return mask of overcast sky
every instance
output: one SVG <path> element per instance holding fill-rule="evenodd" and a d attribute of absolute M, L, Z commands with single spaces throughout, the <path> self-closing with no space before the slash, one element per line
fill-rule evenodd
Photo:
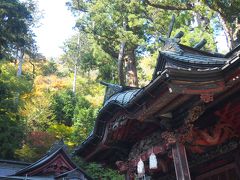
<path fill-rule="evenodd" d="M 41 19 L 41 23 L 42 25 L 38 28 L 34 30 L 34 31 L 37 37 L 36 38 L 37 44 L 39 48 L 39 52 L 43 54 L 44 56 L 49 57 L 57 57 L 62 54 L 62 51 L 60 47 L 62 46 L 64 41 L 69 38 L 74 34 L 73 28 L 75 24 L 75 21 L 73 16 L 69 10 L 67 8 L 65 4 L 67 0 L 38 0 L 39 2 L 39 10 L 43 10 L 44 16 L 45 17 Z"/>

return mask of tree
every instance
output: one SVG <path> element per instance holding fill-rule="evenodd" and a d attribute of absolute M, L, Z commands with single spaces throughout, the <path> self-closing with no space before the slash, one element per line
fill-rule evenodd
<path fill-rule="evenodd" d="M 74 113 L 74 111 L 76 104 L 76 98 L 73 92 L 67 89 L 68 90 L 62 91 L 64 92 L 59 92 L 53 95 L 52 97 L 50 109 L 51 109 L 53 113 L 53 117 L 52 117 L 55 122 L 69 126 L 71 126 Z"/>
<path fill-rule="evenodd" d="M 199 38 L 194 39 L 194 36 L 201 31 L 201 36 L 207 38 L 209 45 L 205 48 L 208 50 L 213 50 L 215 49 L 213 34 L 213 29 L 210 25 L 210 21 L 213 16 L 213 11 L 209 10 L 209 8 L 201 2 L 184 0 L 164 1 L 159 2 L 152 0 L 145 0 L 141 1 L 135 0 L 114 1 L 106 0 L 93 1 L 71 0 L 68 4 L 74 12 L 81 12 L 76 26 L 79 30 L 91 35 L 96 42 L 100 45 L 102 50 L 111 56 L 118 66 L 118 78 L 121 85 L 138 86 L 137 66 L 140 58 L 147 52 L 151 53 L 157 50 L 161 46 L 158 41 L 160 36 L 167 36 L 168 29 L 172 14 L 176 14 L 176 21 L 173 33 L 177 34 L 176 29 L 184 31 L 187 36 L 182 38 L 182 43 L 189 45 L 193 45 L 199 41 Z M 194 25 L 197 18 L 197 25 L 195 28 Z"/>
<path fill-rule="evenodd" d="M 74 74 L 72 86 L 72 90 L 75 95 L 76 91 L 76 85 L 78 68 L 79 68 L 82 55 L 84 52 L 84 43 L 86 43 L 88 41 L 85 36 L 81 35 L 83 34 L 78 33 L 77 38 L 75 37 L 73 37 L 69 40 L 65 42 L 63 50 L 64 50 L 65 54 L 61 59 L 69 66 L 74 69 Z M 86 45 L 85 48 L 87 47 Z"/>
<path fill-rule="evenodd" d="M 56 140 L 54 136 L 50 133 L 45 131 L 33 131 L 28 133 L 23 144 L 21 148 L 17 149 L 15 152 L 16 157 L 22 161 L 33 162 L 40 159 L 50 148 L 52 145 Z"/>
<path fill-rule="evenodd" d="M 14 151 L 20 146 L 22 141 L 24 137 L 25 124 L 20 112 L 21 107 L 23 107 L 24 95 L 30 92 L 32 88 L 32 81 L 28 77 L 28 75 L 25 75 L 20 78 L 15 77 L 16 72 L 13 66 L 9 63 L 5 64 L 1 63 L 0 66 L 1 71 L 0 78 L 0 95 L 1 93 L 0 100 L 0 143 L 1 141 L 0 147 L 1 151 L 0 154 L 0 158 L 4 158 L 9 159 L 14 158 Z"/>
<path fill-rule="evenodd" d="M 97 113 L 97 109 L 92 106 L 90 102 L 83 97 L 79 97 L 76 106 L 73 119 L 74 124 L 73 125 L 74 130 L 73 133 L 73 137 L 75 142 L 77 142 L 84 141 L 91 132 L 93 129 L 95 120 Z"/>
<path fill-rule="evenodd" d="M 30 51 L 30 49 L 33 49 L 34 40 L 33 39 L 33 34 L 31 30 L 30 26 L 33 22 L 33 18 L 30 11 L 28 9 L 25 5 L 24 3 L 21 3 L 17 0 L 2 0 L 0 3 L 0 25 L 1 23 L 0 30 L 0 59 L 6 58 L 10 58 L 11 57 L 19 51 L 23 51 L 24 48 L 26 51 Z"/>
<path fill-rule="evenodd" d="M 216 12 L 222 25 L 226 35 L 229 48 L 230 49 L 234 48 L 236 45 L 240 43 L 240 13 L 239 15 L 240 7 L 240 3 L 238 0 L 234 0 L 230 1 L 229 0 L 221 1 L 220 0 L 216 1 L 211 0 L 209 1 L 203 1 L 203 3 L 209 7 L 212 10 Z"/>
<path fill-rule="evenodd" d="M 66 41 L 63 46 L 64 54 L 60 59 L 61 63 L 65 63 L 63 64 L 68 67 L 70 73 L 75 72 L 77 72 L 75 70 L 83 76 L 85 75 L 86 73 L 89 77 L 90 73 L 95 73 L 98 79 L 115 82 L 116 70 L 115 63 L 113 60 L 107 53 L 103 52 L 99 45 L 96 42 L 90 35 L 83 32 L 78 32 L 78 33 Z M 78 36 L 79 38 L 79 46 L 78 43 Z M 74 78 L 76 75 L 76 73 L 74 73 Z"/>
<path fill-rule="evenodd" d="M 118 58 L 119 70 L 119 77 L 125 77 L 127 74 L 127 85 L 138 86 L 138 82 L 136 64 L 137 66 L 136 57 L 136 51 L 139 45 L 141 45 L 144 41 L 144 32 L 142 26 L 144 23 L 144 19 L 140 16 L 130 16 L 135 13 L 134 11 L 138 9 L 133 7 L 138 4 L 131 4 L 127 1 L 122 1 L 118 0 L 113 2 L 108 0 L 95 1 L 79 2 L 74 0 L 69 4 L 73 10 L 77 10 L 85 12 L 84 16 L 77 21 L 77 26 L 80 30 L 85 32 L 91 34 L 105 52 L 109 54 L 116 61 Z M 125 70 L 121 70 L 124 66 L 122 64 L 122 59 L 124 59 L 125 66 Z M 122 42 L 126 42 L 124 48 Z M 121 80 L 121 84 L 123 84 L 123 80 Z M 121 57 L 123 53 L 124 52 L 123 58 Z M 119 47 L 122 46 L 122 49 Z"/>

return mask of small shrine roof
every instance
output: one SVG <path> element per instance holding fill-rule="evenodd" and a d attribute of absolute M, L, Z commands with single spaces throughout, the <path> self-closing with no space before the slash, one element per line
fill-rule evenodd
<path fill-rule="evenodd" d="M 54 159 L 57 155 L 62 154 L 67 162 L 71 167 L 69 168 L 74 169 L 77 167 L 72 161 L 71 161 L 69 156 L 67 154 L 65 148 L 66 148 L 63 142 L 64 141 L 60 141 L 56 143 L 52 146 L 52 147 L 42 158 L 26 167 L 16 172 L 14 175 L 19 175 L 30 174 L 37 169 L 40 168 L 44 167 L 45 165 Z M 32 174 L 35 175 L 35 173 Z"/>

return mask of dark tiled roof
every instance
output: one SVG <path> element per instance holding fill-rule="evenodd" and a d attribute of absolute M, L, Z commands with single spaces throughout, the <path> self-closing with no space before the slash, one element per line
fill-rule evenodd
<path fill-rule="evenodd" d="M 237 57 L 240 49 L 240 46 L 236 47 L 236 48 L 225 55 L 220 54 L 216 53 L 212 53 L 206 52 L 189 47 L 179 44 L 179 48 L 182 49 L 182 53 L 180 53 L 176 51 L 167 51 L 169 50 L 160 51 L 159 54 L 156 65 L 153 75 L 153 79 L 155 79 L 160 73 L 166 69 L 170 68 L 175 69 L 189 70 L 189 69 L 197 71 L 210 71 L 222 68 L 224 66 L 230 62 L 236 55 Z"/>
<path fill-rule="evenodd" d="M 130 102 L 133 97 L 141 91 L 141 89 L 133 89 L 131 90 L 125 91 L 115 94 L 108 99 L 104 104 L 105 107 L 108 103 L 113 102 L 113 101 L 118 103 L 122 105 L 126 105 L 129 101 Z"/>
<path fill-rule="evenodd" d="M 4 160 L 0 160 L 0 177 L 3 177 L 14 174 L 15 173 L 21 169 L 25 168 L 27 166 L 31 164 L 27 163 L 18 161 L 12 161 Z"/>
<path fill-rule="evenodd" d="M 164 51 L 160 53 L 164 55 L 167 57 L 183 62 L 199 64 L 210 64 L 223 65 L 228 59 L 226 58 L 214 57 L 203 55 L 202 55 L 187 53 L 180 54 L 173 52 Z"/>

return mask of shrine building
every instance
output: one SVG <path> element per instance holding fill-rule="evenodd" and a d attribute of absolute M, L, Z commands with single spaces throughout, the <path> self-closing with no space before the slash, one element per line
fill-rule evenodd
<path fill-rule="evenodd" d="M 55 143 L 52 147 L 42 158 L 37 161 L 33 163 L 28 163 L 16 161 L 0 160 L 0 179 L 11 180 L 68 180 L 92 180 L 92 178 L 88 175 L 80 168 L 74 163 L 72 161 L 66 150 L 66 146 L 64 145 L 63 141 L 58 141 L 60 142 Z"/>
<path fill-rule="evenodd" d="M 177 36 L 166 41 L 164 47 L 159 53 L 152 80 L 147 86 L 142 88 L 124 87 L 117 85 L 105 83 L 106 91 L 104 103 L 96 119 L 94 130 L 86 140 L 76 149 L 75 154 L 82 157 L 87 161 L 100 163 L 117 170 L 124 175 L 126 180 L 139 179 L 158 179 L 165 180 L 169 179 L 186 180 L 240 180 L 240 150 L 239 146 L 240 124 L 240 46 L 226 54 L 211 53 L 201 50 L 205 42 L 201 42 L 192 48 L 178 43 L 181 36 Z"/>

